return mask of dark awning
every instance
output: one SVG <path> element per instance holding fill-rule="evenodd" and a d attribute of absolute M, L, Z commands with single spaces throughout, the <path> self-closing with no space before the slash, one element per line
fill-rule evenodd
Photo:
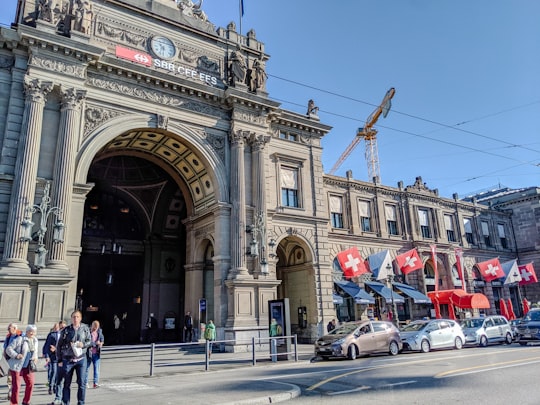
<path fill-rule="evenodd" d="M 431 300 L 430 298 L 419 291 L 410 286 L 406 284 L 398 283 L 397 284 L 396 282 L 392 284 L 402 292 L 413 299 L 413 302 L 417 304 L 431 304 Z"/>
<path fill-rule="evenodd" d="M 404 298 L 400 295 L 391 290 L 382 283 L 374 282 L 365 282 L 365 285 L 369 286 L 376 293 L 383 297 L 387 303 L 391 303 L 393 299 L 393 303 L 405 303 Z"/>
<path fill-rule="evenodd" d="M 335 281 L 334 283 L 346 293 L 356 300 L 354 301 L 359 304 L 375 304 L 375 299 L 363 289 L 354 283 L 349 281 Z"/>

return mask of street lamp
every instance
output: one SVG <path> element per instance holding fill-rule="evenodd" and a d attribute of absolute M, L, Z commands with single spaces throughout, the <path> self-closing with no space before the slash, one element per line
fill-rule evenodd
<path fill-rule="evenodd" d="M 56 219 L 53 228 L 53 243 L 63 243 L 64 239 L 64 235 L 65 225 L 60 218 L 62 211 L 59 207 L 50 207 L 50 182 L 46 182 L 42 198 L 40 204 L 26 207 L 25 212 L 25 217 L 21 223 L 22 230 L 20 240 L 27 243 L 33 239 L 32 231 L 34 224 L 31 219 L 32 215 L 37 212 L 41 214 L 38 231 L 36 232 L 37 238 L 37 247 L 35 254 L 34 265 L 37 273 L 46 266 L 46 257 L 48 252 L 45 248 L 44 238 L 47 231 L 47 224 L 50 213 L 55 215 Z"/>
<path fill-rule="evenodd" d="M 387 271 L 387 280 L 390 291 L 391 297 L 392 310 L 393 314 L 392 321 L 396 326 L 397 327 L 399 327 L 399 320 L 397 308 L 396 304 L 394 300 L 393 282 L 395 276 L 393 272 L 393 268 L 389 262 L 386 267 Z"/>

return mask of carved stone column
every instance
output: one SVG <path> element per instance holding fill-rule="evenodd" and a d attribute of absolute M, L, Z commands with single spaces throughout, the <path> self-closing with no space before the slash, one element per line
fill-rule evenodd
<path fill-rule="evenodd" d="M 61 217 L 68 228 L 70 225 L 70 209 L 73 192 L 73 188 L 75 161 L 81 116 L 81 101 L 85 97 L 86 91 L 70 88 L 66 89 L 62 88 L 62 100 L 57 146 L 55 157 L 55 163 L 51 196 L 52 200 L 52 205 L 58 207 L 62 213 Z M 53 243 L 50 250 L 49 260 L 50 266 L 63 269 L 68 269 L 66 261 L 66 252 L 67 248 L 66 243 Z"/>
<path fill-rule="evenodd" d="M 272 137 L 258 134 L 251 134 L 250 139 L 252 151 L 252 167 L 253 201 L 255 214 L 259 216 L 263 225 L 267 228 L 265 189 L 265 183 L 266 179 L 265 174 L 265 168 L 264 149 L 265 145 Z M 267 240 L 261 240 L 261 244 L 265 247 L 264 256 L 259 259 L 267 261 L 267 250 L 266 248 Z M 266 232 L 261 233 L 266 237 Z"/>
<path fill-rule="evenodd" d="M 36 186 L 36 181 L 42 132 L 43 112 L 47 95 L 53 88 L 53 83 L 30 78 L 26 75 L 24 84 L 25 88 L 25 103 L 20 136 L 9 210 L 2 264 L 2 269 L 9 268 L 23 270 L 30 270 L 27 259 L 28 245 L 20 241 L 21 231 L 21 223 L 24 218 L 27 205 L 33 205 Z"/>
<path fill-rule="evenodd" d="M 244 153 L 245 137 L 248 133 L 245 131 L 239 130 L 235 131 L 233 130 L 230 135 L 231 147 L 231 187 L 230 185 L 232 206 L 231 219 L 231 268 L 228 279 L 243 278 L 248 277 L 248 272 L 246 264 L 246 239 L 245 230 L 246 224 L 245 219 L 246 213 L 245 198 L 246 194 L 245 187 L 245 176 Z"/>

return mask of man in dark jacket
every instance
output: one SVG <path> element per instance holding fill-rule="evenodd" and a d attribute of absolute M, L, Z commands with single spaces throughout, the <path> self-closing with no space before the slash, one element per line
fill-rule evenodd
<path fill-rule="evenodd" d="M 57 378 L 58 360 L 56 352 L 56 348 L 61 334 L 61 330 L 65 327 L 65 321 L 61 321 L 54 324 L 53 329 L 49 333 L 43 346 L 42 352 L 44 357 L 47 364 L 48 390 L 48 394 L 57 393 L 57 386 L 56 382 Z"/>
<path fill-rule="evenodd" d="M 184 343 L 188 343 L 192 342 L 193 338 L 193 322 L 192 317 L 190 311 L 187 311 L 185 316 L 184 319 Z"/>
<path fill-rule="evenodd" d="M 63 329 L 58 344 L 58 363 L 60 370 L 60 374 L 58 378 L 64 378 L 62 401 L 64 405 L 70 405 L 70 389 L 74 371 L 76 371 L 78 388 L 77 395 L 77 405 L 84 405 L 86 391 L 87 351 L 91 344 L 91 335 L 89 327 L 85 324 L 81 323 L 82 317 L 82 313 L 76 309 L 71 316 L 72 324 Z"/>

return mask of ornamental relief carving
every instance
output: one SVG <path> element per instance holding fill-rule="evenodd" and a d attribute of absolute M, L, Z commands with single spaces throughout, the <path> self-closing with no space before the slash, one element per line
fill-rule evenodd
<path fill-rule="evenodd" d="M 62 73 L 68 75 L 78 78 L 85 78 L 85 74 L 86 68 L 80 65 L 70 64 L 62 61 L 46 58 L 33 54 L 30 58 L 29 65 L 37 67 L 58 73 Z"/>
<path fill-rule="evenodd" d="M 104 22 L 100 21 L 97 25 L 97 34 L 107 37 L 117 42 L 121 42 L 136 46 L 145 47 L 148 36 L 140 35 L 131 32 L 126 29 L 118 28 Z"/>
<path fill-rule="evenodd" d="M 225 161 L 225 146 L 226 142 L 225 137 L 212 134 L 206 134 L 206 139 L 207 141 L 217 154 L 224 163 Z"/>
<path fill-rule="evenodd" d="M 249 123 L 261 125 L 261 126 L 266 125 L 266 117 L 261 115 L 252 113 L 245 111 L 237 111 L 237 110 L 233 112 L 233 119 Z"/>
<path fill-rule="evenodd" d="M 121 115 L 125 115 L 125 113 L 121 111 L 113 110 L 109 108 L 104 108 L 97 106 L 87 104 L 84 113 L 84 133 L 83 137 L 85 138 L 97 127 L 108 121 Z"/>

